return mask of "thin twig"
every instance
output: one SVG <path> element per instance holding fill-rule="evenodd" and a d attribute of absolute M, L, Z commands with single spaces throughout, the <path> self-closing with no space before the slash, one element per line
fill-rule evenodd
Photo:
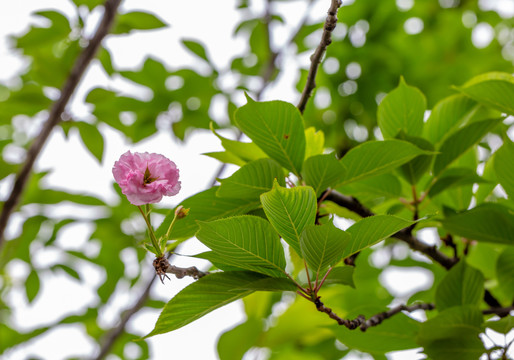
<path fill-rule="evenodd" d="M 298 104 L 297 107 L 303 115 L 304 110 L 313 90 L 316 86 L 315 80 L 317 72 L 323 56 L 325 54 L 327 47 L 332 43 L 331 35 L 336 26 L 337 20 L 337 11 L 342 4 L 342 0 L 331 0 L 331 5 L 328 11 L 327 17 L 325 21 L 322 37 L 320 42 L 311 58 L 311 64 L 307 78 L 307 81 Z"/>
<path fill-rule="evenodd" d="M 417 310 L 431 310 L 435 309 L 435 305 L 430 303 L 419 303 L 408 306 L 406 305 L 399 305 L 389 310 L 375 315 L 371 317 L 363 323 L 360 327 L 361 331 L 366 331 L 370 327 L 377 326 L 385 320 L 402 311 L 411 312 Z"/>
<path fill-rule="evenodd" d="M 31 173 L 34 164 L 43 146 L 46 142 L 54 127 L 62 120 L 61 116 L 64 112 L 65 108 L 73 93 L 89 64 L 94 57 L 104 38 L 108 33 L 112 25 L 119 5 L 122 0 L 107 0 L 104 5 L 104 15 L 93 38 L 90 40 L 88 45 L 81 53 L 77 59 L 60 93 L 60 97 L 53 105 L 50 111 L 48 118 L 40 132 L 27 152 L 26 159 L 20 171 L 17 176 L 12 190 L 8 198 L 5 202 L 0 217 L 0 249 L 4 241 L 4 232 L 11 214 L 17 205 Z"/>

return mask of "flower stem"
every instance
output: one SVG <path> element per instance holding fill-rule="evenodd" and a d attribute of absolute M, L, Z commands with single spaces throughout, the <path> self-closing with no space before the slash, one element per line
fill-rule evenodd
<path fill-rule="evenodd" d="M 174 214 L 174 217 L 171 223 L 170 224 L 165 236 L 166 240 L 169 240 L 170 235 L 173 227 L 178 217 L 178 214 L 179 212 L 182 208 L 182 206 L 179 206 L 176 210 Z"/>
<path fill-rule="evenodd" d="M 147 213 L 143 210 L 141 206 L 137 206 L 144 218 L 148 228 L 151 241 L 154 248 L 155 248 L 157 257 L 159 257 L 163 256 L 163 254 L 158 243 L 156 238 L 149 218 L 147 215 Z M 147 210 L 149 210 L 148 207 Z"/>

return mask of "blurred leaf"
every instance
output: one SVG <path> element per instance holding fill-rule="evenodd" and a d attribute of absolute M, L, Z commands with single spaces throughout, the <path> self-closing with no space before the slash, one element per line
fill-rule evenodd
<path fill-rule="evenodd" d="M 423 130 L 423 122 L 424 112 L 426 108 L 426 100 L 423 94 L 419 89 L 407 85 L 403 77 L 401 77 L 398 87 L 387 95 L 382 101 L 378 107 L 377 121 L 380 128 L 385 139 L 395 138 L 400 131 L 411 136 L 420 136 Z"/>
<path fill-rule="evenodd" d="M 514 202 L 514 143 L 507 138 L 506 136 L 503 146 L 495 152 L 493 164 L 496 175 L 497 178 L 510 199 Z"/>
<path fill-rule="evenodd" d="M 10 348 L 28 341 L 42 334 L 47 331 L 51 327 L 41 327 L 26 333 L 20 333 L 2 322 L 0 322 L 0 337 L 2 340 L 2 345 L 0 348 L 0 355 Z"/>
<path fill-rule="evenodd" d="M 252 283 L 267 277 L 258 273 L 239 271 L 237 272 L 228 272 L 214 273 L 204 277 L 193 283 L 181 291 L 166 304 L 159 317 L 154 328 L 145 338 L 175 330 L 180 328 L 216 309 L 248 295 L 254 291 L 252 290 L 243 289 Z"/>
<path fill-rule="evenodd" d="M 133 30 L 151 30 L 160 28 L 168 26 L 165 23 L 155 15 L 147 12 L 134 11 L 127 13 L 118 15 L 115 20 L 115 24 L 111 32 L 114 34 L 123 34 L 131 32 Z"/>
<path fill-rule="evenodd" d="M 346 172 L 344 166 L 336 159 L 335 154 L 325 154 L 323 155 L 314 155 L 306 160 L 303 166 L 304 179 L 307 185 L 312 186 L 316 192 L 316 196 L 320 196 L 326 189 L 341 182 L 344 177 Z"/>
<path fill-rule="evenodd" d="M 261 194 L 272 189 L 274 180 L 277 180 L 281 186 L 285 186 L 285 181 L 284 172 L 279 164 L 275 161 L 271 159 L 261 159 L 252 161 L 243 166 L 228 178 L 221 180 L 221 185 L 218 190 L 217 195 L 221 197 L 247 199 L 258 199 Z"/>
<path fill-rule="evenodd" d="M 477 101 L 486 105 L 497 109 L 510 115 L 514 115 L 514 107 L 513 103 L 514 95 L 514 78 L 511 74 L 498 72 L 489 72 L 491 73 L 482 74 L 475 77 L 467 82 L 462 86 L 458 88 L 458 90 Z"/>
<path fill-rule="evenodd" d="M 255 318 L 248 318 L 245 322 L 234 327 L 221 335 L 218 341 L 217 348 L 220 360 L 238 360 L 242 359 L 244 354 L 255 344 L 259 336 L 263 332 L 261 319 Z"/>
<path fill-rule="evenodd" d="M 463 154 L 471 147 L 477 143 L 490 131 L 503 120 L 501 119 L 494 119 L 492 120 L 479 121 L 470 124 L 460 129 L 450 136 L 446 138 L 438 150 L 440 153 L 436 156 L 433 167 L 434 175 L 438 176 L 446 168 Z"/>
<path fill-rule="evenodd" d="M 280 101 L 263 102 L 259 103 L 248 98 L 248 103 L 236 111 L 235 118 L 238 127 L 257 145 L 267 154 L 287 169 L 299 176 L 305 155 L 305 148 L 306 144 L 304 128 L 302 117 L 298 109 L 291 104 Z"/>
<path fill-rule="evenodd" d="M 204 45 L 199 42 L 192 40 L 188 40 L 184 39 L 183 38 L 182 43 L 187 49 L 200 58 L 204 60 L 209 64 L 211 64 L 208 58 Z"/>
<path fill-rule="evenodd" d="M 440 311 L 456 306 L 467 305 L 478 305 L 483 297 L 484 277 L 480 271 L 468 266 L 465 260 L 461 260 L 455 265 L 454 265 L 442 280 L 437 287 L 435 298 L 437 309 Z"/>
<path fill-rule="evenodd" d="M 339 266 L 334 268 L 333 268 L 327 277 L 324 284 L 330 285 L 331 284 L 339 284 L 351 286 L 353 288 L 355 288 L 354 279 L 353 281 L 354 266 Z"/>
<path fill-rule="evenodd" d="M 416 335 L 420 327 L 420 323 L 403 314 L 398 314 L 386 320 L 378 326 L 371 327 L 364 333 L 357 330 L 350 330 L 343 326 L 333 327 L 332 328 L 338 340 L 350 348 L 374 354 L 383 354 L 387 352 L 401 350 L 416 348 L 420 346 L 416 342 Z"/>
<path fill-rule="evenodd" d="M 496 274 L 498 281 L 500 287 L 506 296 L 509 300 L 514 301 L 514 247 L 506 247 L 500 254 L 497 260 L 496 265 Z"/>
<path fill-rule="evenodd" d="M 102 163 L 103 154 L 104 150 L 104 140 L 102 135 L 96 126 L 89 124 L 85 122 L 76 122 L 75 125 L 79 130 L 82 141 L 91 154 L 101 163 Z"/>
<path fill-rule="evenodd" d="M 260 273 L 274 277 L 283 277 L 286 265 L 284 251 L 279 238 L 269 222 L 261 218 L 253 216 L 239 216 L 226 219 L 222 219 L 210 222 L 199 222 L 199 230 L 196 234 L 197 238 L 222 258 L 224 263 Z"/>
<path fill-rule="evenodd" d="M 40 281 L 39 276 L 36 270 L 32 269 L 29 274 L 25 282 L 25 289 L 28 301 L 30 304 L 34 300 L 39 292 L 40 286 Z"/>
<path fill-rule="evenodd" d="M 514 216 L 510 209 L 499 204 L 487 203 L 445 218 L 441 222 L 446 230 L 453 234 L 468 238 L 469 240 L 473 240 L 514 245 Z"/>
<path fill-rule="evenodd" d="M 311 187 L 298 186 L 290 189 L 283 188 L 275 181 L 274 185 L 272 190 L 261 195 L 261 202 L 268 219 L 275 229 L 288 244 L 299 254 L 301 254 L 300 243 L 300 237 L 306 226 L 314 224 L 317 206 L 317 201 L 315 193 Z"/>
<path fill-rule="evenodd" d="M 501 334 L 505 334 L 506 335 L 511 332 L 514 327 L 514 316 L 510 315 L 495 321 L 489 321 L 485 322 L 484 326 L 493 330 Z"/>
<path fill-rule="evenodd" d="M 305 130 L 306 144 L 305 160 L 309 159 L 312 156 L 319 155 L 323 154 L 324 149 L 325 137 L 323 131 L 317 131 L 314 127 L 310 127 Z"/>
<path fill-rule="evenodd" d="M 484 346 L 477 335 L 481 332 L 482 315 L 479 309 L 474 307 L 467 306 L 465 307 L 455 307 L 447 309 L 441 312 L 435 317 L 421 324 L 417 342 L 424 347 L 424 352 L 434 360 L 444 360 L 449 359 L 466 360 L 477 359 L 485 351 Z"/>
<path fill-rule="evenodd" d="M 399 170 L 400 174 L 412 185 L 415 185 L 427 171 L 430 167 L 432 161 L 433 155 L 420 155 L 400 167 Z M 398 139 L 407 141 L 413 144 L 419 148 L 427 151 L 434 152 L 434 146 L 428 141 L 422 138 L 418 137 L 409 136 L 402 132 L 399 133 Z"/>
<path fill-rule="evenodd" d="M 350 241 L 350 234 L 335 227 L 331 221 L 330 223 L 323 225 L 309 225 L 305 227 L 301 235 L 300 240 L 301 253 L 307 264 L 314 271 L 317 279 L 330 266 L 335 266 L 342 258 L 345 249 Z"/>
<path fill-rule="evenodd" d="M 376 215 L 368 217 L 362 219 L 351 226 L 345 231 L 351 235 L 351 240 L 349 244 L 345 249 L 343 256 L 345 258 L 393 235 L 400 230 L 413 224 L 415 222 L 402 219 L 398 217 L 390 215 Z"/>
<path fill-rule="evenodd" d="M 398 140 L 387 140 L 385 141 L 368 141 L 350 150 L 340 161 L 347 171 L 343 184 L 386 173 L 422 154 L 430 154 L 407 142 Z"/>

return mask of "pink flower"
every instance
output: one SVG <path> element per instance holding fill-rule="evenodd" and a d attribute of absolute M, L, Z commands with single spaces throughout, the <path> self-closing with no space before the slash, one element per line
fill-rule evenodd
<path fill-rule="evenodd" d="M 176 166 L 175 163 L 162 155 L 153 153 L 132 153 L 128 150 L 114 163 L 113 170 L 114 178 L 121 188 L 123 193 L 133 205 L 139 206 L 146 204 L 160 202 L 163 196 L 171 196 L 175 195 L 180 191 L 181 185 L 179 178 L 179 171 Z"/>

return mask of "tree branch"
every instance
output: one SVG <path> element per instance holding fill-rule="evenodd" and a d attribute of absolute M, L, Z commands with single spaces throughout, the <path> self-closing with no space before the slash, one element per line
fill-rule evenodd
<path fill-rule="evenodd" d="M 81 53 L 77 59 L 60 93 L 60 98 L 55 102 L 50 110 L 48 118 L 40 132 L 28 150 L 24 164 L 17 176 L 12 190 L 9 197 L 5 202 L 0 217 L 0 249 L 4 241 L 4 232 L 11 214 L 17 205 L 28 180 L 34 164 L 43 146 L 46 142 L 53 128 L 62 120 L 61 116 L 68 102 L 89 64 L 94 57 L 103 39 L 108 33 L 112 25 L 119 5 L 122 0 L 107 0 L 104 5 L 104 15 L 93 38 L 90 40 L 88 45 Z"/>
<path fill-rule="evenodd" d="M 313 90 L 316 86 L 315 80 L 318 68 L 325 53 L 326 49 L 332 42 L 331 35 L 336 26 L 337 20 L 337 11 L 342 4 L 342 0 L 331 0 L 331 5 L 328 11 L 328 15 L 325 21 L 322 37 L 320 43 L 311 57 L 311 64 L 308 75 L 306 84 L 302 93 L 301 98 L 297 106 L 297 107 L 303 115 L 304 110 Z"/>
<path fill-rule="evenodd" d="M 412 249 L 420 252 L 426 255 L 447 269 L 449 269 L 458 262 L 458 259 L 450 258 L 438 250 L 436 246 L 431 246 L 426 244 L 412 235 L 410 228 L 405 228 L 392 236 L 407 243 Z M 372 211 L 364 206 L 356 199 L 352 197 L 349 197 L 332 190 L 326 197 L 326 199 L 335 203 L 363 217 L 367 217 L 376 215 Z"/>

